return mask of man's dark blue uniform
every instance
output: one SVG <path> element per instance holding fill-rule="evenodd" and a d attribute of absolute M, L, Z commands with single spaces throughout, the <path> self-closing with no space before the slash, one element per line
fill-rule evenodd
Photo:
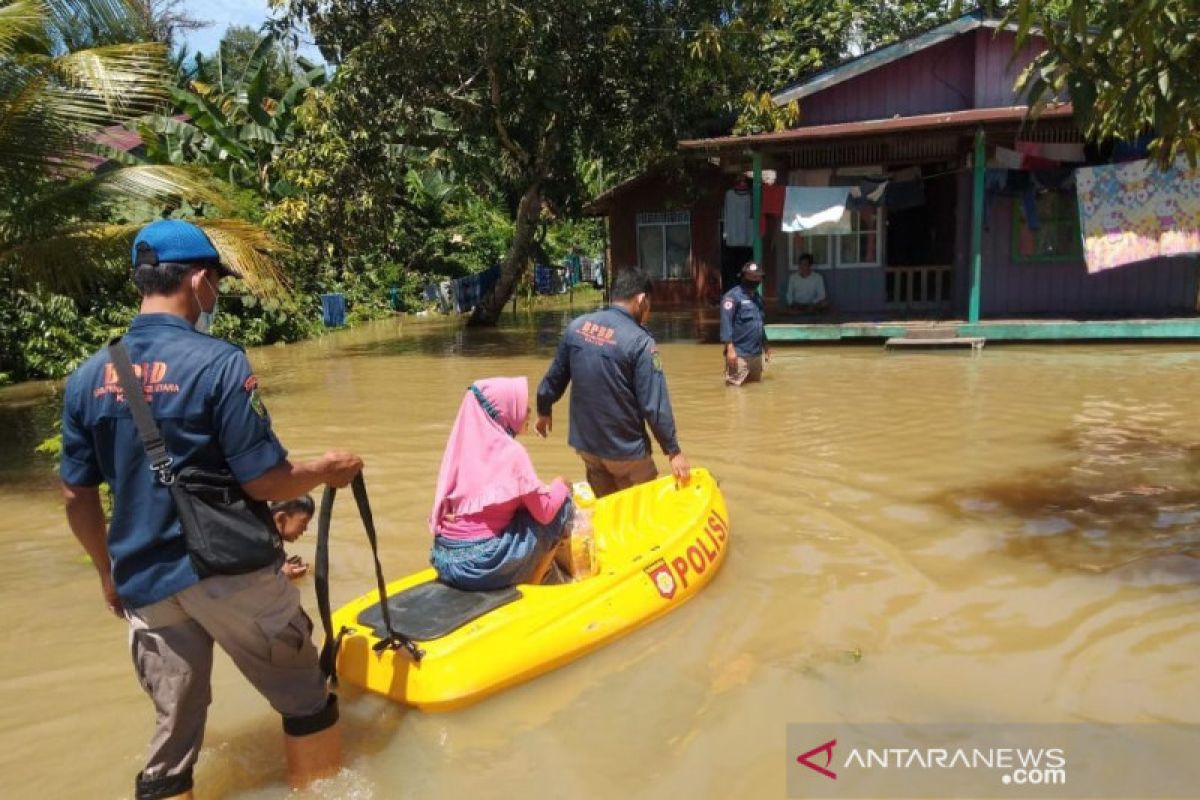
<path fill-rule="evenodd" d="M 106 350 L 101 350 L 69 378 L 64 399 L 61 477 L 67 484 L 90 487 L 109 482 L 115 499 L 108 539 L 116 589 L 127 607 L 144 607 L 177 593 L 200 580 L 188 558 L 171 495 L 152 472 Z M 175 472 L 187 466 L 216 469 L 227 466 L 243 485 L 285 460 L 287 453 L 273 432 L 243 349 L 194 330 L 187 320 L 171 314 L 144 314 L 137 316 L 122 340 L 142 380 L 156 422 L 168 447 Z"/>
<path fill-rule="evenodd" d="M 665 454 L 670 457 L 680 451 L 665 378 L 654 339 L 627 310 L 619 306 L 610 307 L 579 317 L 569 325 L 560 342 L 555 358 L 538 388 L 537 403 L 539 416 L 550 416 L 553 404 L 562 396 L 571 380 L 576 383 L 570 402 L 570 427 L 568 443 L 578 451 L 607 459 L 625 461 L 649 457 L 651 450 L 647 424 Z"/>
<path fill-rule="evenodd" d="M 312 625 L 301 605 L 298 590 L 272 565 L 248 572 L 213 574 L 201 579 L 192 565 L 172 495 L 163 481 L 189 467 L 215 472 L 228 469 L 250 497 L 275 500 L 301 495 L 323 482 L 344 487 L 362 468 L 362 460 L 350 453 L 334 450 L 311 462 L 293 463 L 274 434 L 243 350 L 204 333 L 216 310 L 221 276 L 234 276 L 202 229 L 187 221 L 162 219 L 143 227 L 130 254 L 141 299 L 140 312 L 121 340 L 171 462 L 161 476 L 153 470 L 107 347 L 92 357 L 68 379 L 63 408 L 61 474 L 67 523 L 95 565 L 108 608 L 128 622 L 130 653 L 138 681 L 155 705 L 155 729 L 144 768 L 134 780 L 135 796 L 141 800 L 190 795 L 211 699 L 213 648 L 218 645 L 282 718 L 290 780 L 294 787 L 337 771 L 341 756 L 336 697 L 330 695 L 311 638 Z M 112 488 L 113 510 L 107 527 L 98 487 L 105 482 Z"/>
<path fill-rule="evenodd" d="M 765 308 L 761 296 L 755 291 L 748 291 L 740 284 L 731 289 L 722 297 L 721 306 L 720 340 L 724 342 L 732 342 L 738 356 L 745 358 L 759 356 L 763 353 L 765 320 Z"/>
<path fill-rule="evenodd" d="M 728 385 L 739 386 L 746 382 L 761 380 L 764 352 L 769 360 L 765 330 L 765 309 L 759 289 L 763 276 L 763 271 L 759 265 L 753 262 L 747 262 L 740 271 L 741 282 L 726 293 L 721 300 L 720 340 L 724 343 L 725 371 L 725 381 Z"/>

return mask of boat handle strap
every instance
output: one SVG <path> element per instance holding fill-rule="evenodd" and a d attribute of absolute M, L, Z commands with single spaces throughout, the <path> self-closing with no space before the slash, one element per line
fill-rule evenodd
<path fill-rule="evenodd" d="M 329 563 L 328 548 L 333 504 L 337 489 L 326 485 L 322 498 L 319 514 L 314 576 L 318 607 L 325 636 L 320 656 L 321 669 L 330 681 L 336 684 L 336 656 L 346 629 L 334 635 L 329 594 Z M 388 649 L 403 649 L 417 663 L 425 653 L 411 639 L 394 628 L 387 600 L 386 585 L 378 555 L 377 535 L 363 475 L 360 471 L 351 482 L 351 488 L 372 552 L 380 608 L 386 634 L 373 648 L 377 652 Z"/>

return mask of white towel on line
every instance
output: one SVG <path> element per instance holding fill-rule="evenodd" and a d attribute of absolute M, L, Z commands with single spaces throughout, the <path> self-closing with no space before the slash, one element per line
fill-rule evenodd
<path fill-rule="evenodd" d="M 786 232 L 809 231 L 820 226 L 820 233 L 851 233 L 851 220 L 846 208 L 850 192 L 849 187 L 797 187 L 789 186 L 786 190 L 781 229 Z"/>

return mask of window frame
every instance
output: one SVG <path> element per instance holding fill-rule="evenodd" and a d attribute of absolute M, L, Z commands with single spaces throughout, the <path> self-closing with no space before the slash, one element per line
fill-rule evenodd
<path fill-rule="evenodd" d="M 692 268 L 692 242 L 690 218 L 690 211 L 641 212 L 635 216 L 635 244 L 639 268 L 651 272 L 655 281 L 693 281 Z M 686 226 L 688 247 L 684 263 L 686 275 L 668 275 L 667 247 L 668 243 L 667 228 Z M 658 227 L 661 232 L 662 252 L 659 267 L 652 271 L 642 261 L 643 255 L 641 242 L 642 228 Z"/>
<path fill-rule="evenodd" d="M 1056 217 L 1044 217 L 1039 208 L 1039 223 L 1041 227 L 1051 223 L 1058 224 L 1069 221 L 1073 224 L 1075 235 L 1073 240 L 1075 248 L 1072 252 L 1060 254 L 1038 254 L 1027 256 L 1020 254 L 1020 236 L 1024 218 L 1024 211 L 1020 197 L 1011 198 L 1010 259 L 1013 264 L 1040 264 L 1080 262 L 1084 260 L 1083 240 L 1079 223 L 1077 199 L 1074 191 L 1057 193 L 1064 196 L 1063 202 L 1065 211 Z M 1038 197 L 1049 196 L 1053 195 L 1047 193 Z"/>
<path fill-rule="evenodd" d="M 826 242 L 826 251 L 829 255 L 829 261 L 824 263 L 814 263 L 813 269 L 820 271 L 834 271 L 846 269 L 874 269 L 886 266 L 886 243 L 885 230 L 886 208 L 877 206 L 875 233 L 876 237 L 876 262 L 858 262 L 842 263 L 841 258 L 841 247 L 844 236 L 858 238 L 865 234 L 865 230 L 857 230 L 850 233 L 822 233 L 818 232 L 814 235 L 811 231 L 797 231 L 787 233 L 788 249 L 788 270 L 798 266 L 798 259 L 800 252 L 796 250 L 795 238 L 800 236 L 810 239 L 823 238 Z M 852 208 L 849 213 L 857 213 Z"/>

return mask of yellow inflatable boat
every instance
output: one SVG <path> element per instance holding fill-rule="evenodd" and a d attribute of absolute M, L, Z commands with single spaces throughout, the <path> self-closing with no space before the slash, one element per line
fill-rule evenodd
<path fill-rule="evenodd" d="M 385 646 L 389 637 L 377 590 L 364 594 L 331 614 L 336 646 L 326 648 L 325 660 L 336 660 L 337 679 L 425 710 L 447 710 L 461 707 L 563 665 L 673 610 L 710 583 L 729 550 L 729 527 L 725 501 L 713 477 L 705 469 L 695 469 L 688 486 L 678 487 L 670 476 L 592 502 L 598 575 L 569 584 L 519 586 L 492 592 L 463 592 L 437 582 L 432 568 L 393 582 L 386 586 L 391 630 L 402 634 L 406 648 Z M 328 525 L 328 509 L 322 507 L 323 527 Z M 373 535 L 368 508 L 363 518 Z"/>

